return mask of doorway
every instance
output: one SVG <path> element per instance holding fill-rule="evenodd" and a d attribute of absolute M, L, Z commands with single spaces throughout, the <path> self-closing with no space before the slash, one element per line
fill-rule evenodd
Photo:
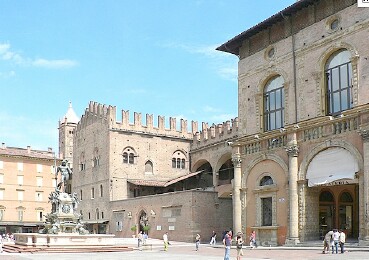
<path fill-rule="evenodd" d="M 353 216 L 358 216 L 357 211 L 358 211 L 357 207 L 358 203 L 355 203 L 357 195 L 356 196 L 355 187 L 350 187 L 353 189 L 345 189 L 336 187 L 338 188 L 323 189 L 320 193 L 319 198 L 319 220 L 320 236 L 322 237 L 329 231 L 333 229 L 342 229 L 346 234 L 347 238 L 357 237 L 358 231 L 358 219 Z"/>

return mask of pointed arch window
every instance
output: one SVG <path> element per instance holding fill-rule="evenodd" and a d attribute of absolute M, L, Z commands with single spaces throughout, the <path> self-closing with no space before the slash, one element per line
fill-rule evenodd
<path fill-rule="evenodd" d="M 336 116 L 340 114 L 347 109 L 351 109 L 353 105 L 352 93 L 352 74 L 351 53 L 345 49 L 341 49 L 330 56 L 326 63 L 325 68 L 326 85 L 327 109 L 328 115 Z"/>
<path fill-rule="evenodd" d="M 284 126 L 284 110 L 285 104 L 284 106 L 285 101 L 284 92 L 284 79 L 280 76 L 276 76 L 269 80 L 265 86 L 263 95 L 264 101 L 264 131 L 268 131 L 281 128 Z"/>
<path fill-rule="evenodd" d="M 145 164 L 145 174 L 153 174 L 153 163 L 151 161 L 147 161 Z"/>

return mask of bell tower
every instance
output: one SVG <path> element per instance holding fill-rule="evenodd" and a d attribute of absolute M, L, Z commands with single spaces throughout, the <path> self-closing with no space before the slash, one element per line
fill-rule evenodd
<path fill-rule="evenodd" d="M 74 111 L 72 107 L 72 103 L 70 102 L 69 101 L 69 106 L 67 112 L 64 117 L 60 120 L 59 121 L 59 158 L 68 160 L 69 167 L 73 169 L 73 149 L 74 137 L 75 129 L 80 119 L 79 118 Z"/>

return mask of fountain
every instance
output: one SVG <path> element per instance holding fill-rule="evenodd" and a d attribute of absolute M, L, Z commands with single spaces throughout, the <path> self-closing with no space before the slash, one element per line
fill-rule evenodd
<path fill-rule="evenodd" d="M 39 233 L 18 233 L 14 234 L 15 242 L 16 245 L 31 246 L 63 247 L 86 246 L 107 246 L 114 245 L 114 235 L 102 234 L 90 234 L 85 228 L 80 214 L 76 211 L 79 201 L 76 193 L 68 194 L 65 190 L 66 184 L 72 173 L 71 169 L 67 166 L 67 160 L 63 160 L 60 166 L 57 167 L 56 176 L 56 182 L 60 172 L 60 181 L 56 186 L 55 191 L 51 192 L 49 196 L 49 201 L 52 205 L 51 213 L 47 214 L 43 229 L 41 229 Z"/>

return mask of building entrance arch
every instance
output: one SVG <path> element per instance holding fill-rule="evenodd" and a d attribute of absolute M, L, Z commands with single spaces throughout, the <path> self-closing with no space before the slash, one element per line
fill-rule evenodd
<path fill-rule="evenodd" d="M 337 187 L 325 188 L 320 191 L 319 198 L 319 218 L 320 234 L 322 238 L 329 231 L 335 229 L 339 229 L 343 230 L 348 238 L 357 237 L 358 231 L 358 218 L 353 217 L 356 215 L 357 217 L 358 207 L 358 201 L 357 194 L 354 192 L 357 191 L 357 185 L 348 185 L 344 189 L 341 187 Z"/>

